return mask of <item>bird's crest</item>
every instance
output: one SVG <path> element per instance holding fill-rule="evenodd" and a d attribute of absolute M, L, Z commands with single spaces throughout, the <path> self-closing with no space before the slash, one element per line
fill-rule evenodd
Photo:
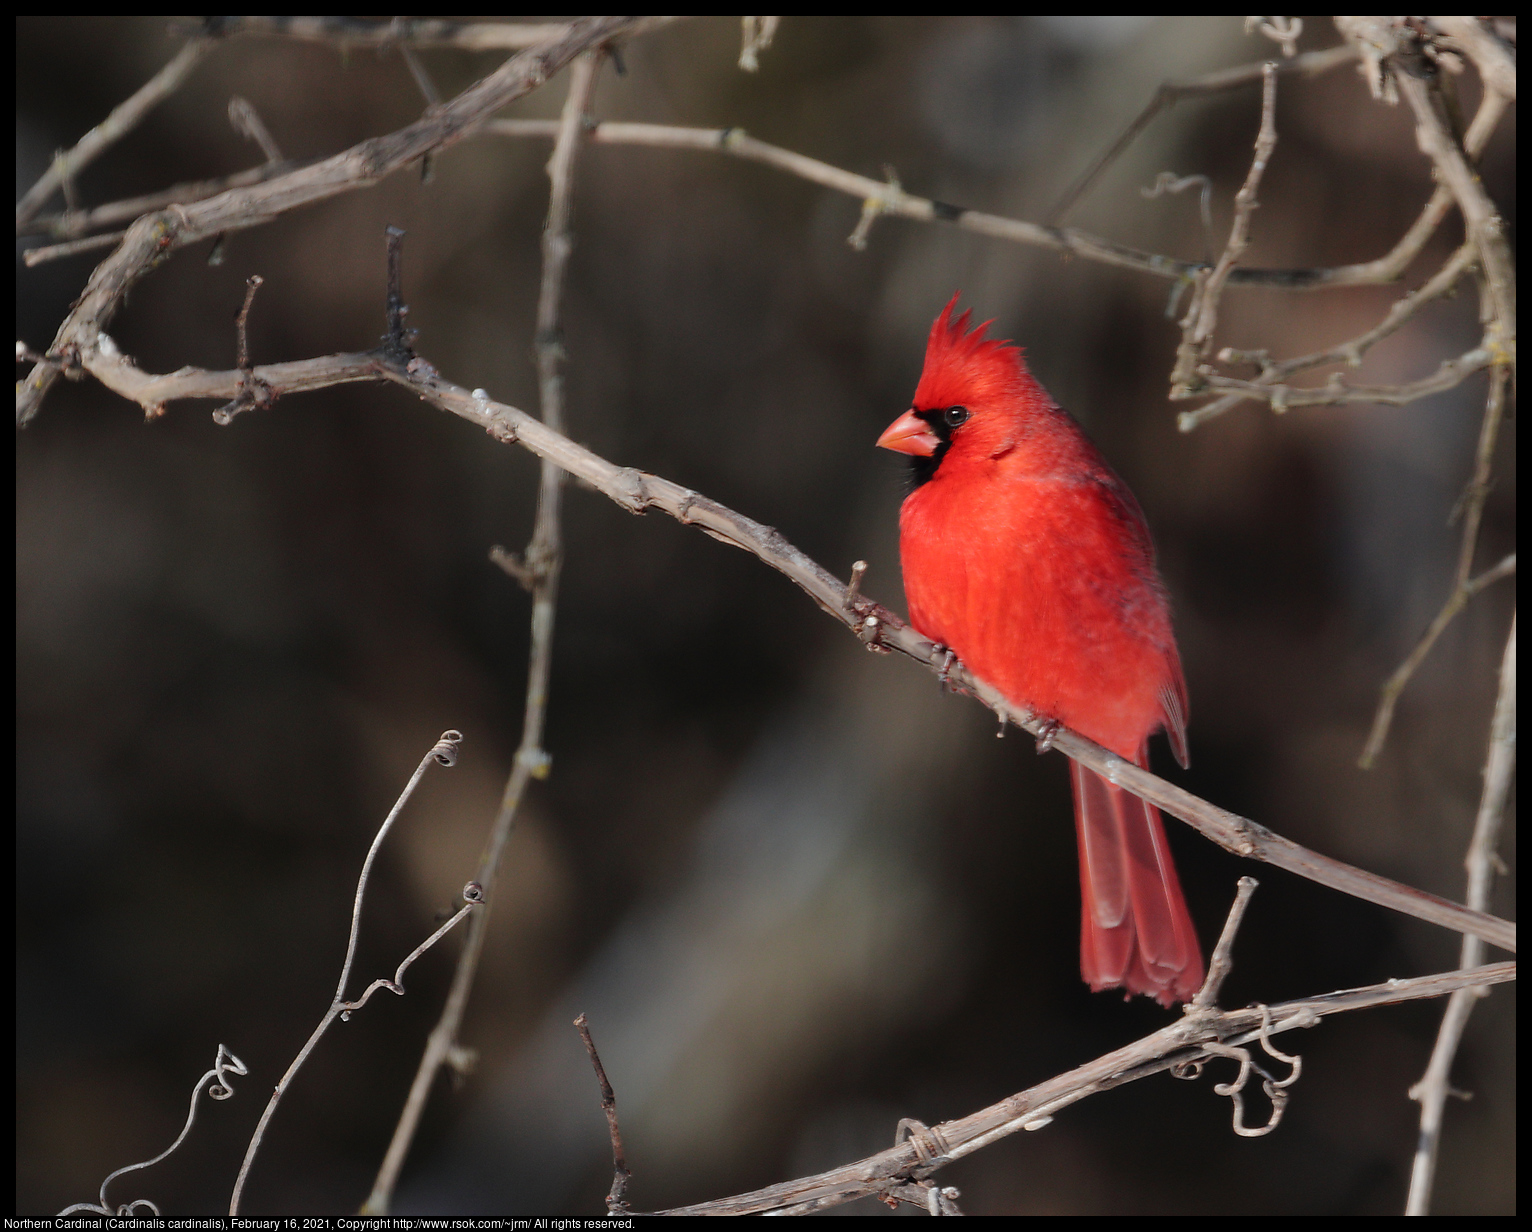
<path fill-rule="evenodd" d="M 990 320 L 969 331 L 971 310 L 966 310 L 954 321 L 951 315 L 962 292 L 955 294 L 933 323 L 929 336 L 923 371 L 912 404 L 921 409 L 983 401 L 1022 394 L 1035 386 L 1024 364 L 1021 348 L 1008 341 L 985 337 Z"/>

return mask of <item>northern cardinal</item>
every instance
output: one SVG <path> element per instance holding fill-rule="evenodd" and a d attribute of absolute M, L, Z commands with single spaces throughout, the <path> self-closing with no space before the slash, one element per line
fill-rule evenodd
<path fill-rule="evenodd" d="M 1013 703 L 1074 730 L 1143 767 L 1150 735 L 1163 727 L 1181 766 L 1187 765 L 1185 684 L 1148 528 L 1136 500 L 1077 425 L 1030 374 L 1016 345 L 985 337 L 988 322 L 968 332 L 969 311 L 952 321 L 955 295 L 933 324 L 913 405 L 881 434 L 877 445 L 912 456 L 915 485 L 900 509 L 901 561 L 910 622 L 921 634 L 946 647 Z M 1168 1005 L 1191 998 L 1203 980 L 1203 959 L 1156 808 L 1071 760 L 1082 895 L 1081 975 L 1094 991 L 1118 986 Z"/>

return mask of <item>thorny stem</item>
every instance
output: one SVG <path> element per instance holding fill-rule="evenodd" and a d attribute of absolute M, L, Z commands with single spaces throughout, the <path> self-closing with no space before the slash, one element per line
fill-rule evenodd
<path fill-rule="evenodd" d="M 500 864 L 529 779 L 546 777 L 550 760 L 542 747 L 561 556 L 560 507 L 563 471 L 551 461 L 543 461 L 534 530 L 523 560 L 533 580 L 528 680 L 522 736 L 479 869 L 478 880 L 484 887 L 485 905 L 474 915 L 441 1017 L 429 1036 L 413 1085 L 362 1214 L 386 1214 L 439 1067 L 465 1055 L 457 1039 L 483 947 Z M 560 300 L 571 245 L 569 225 L 574 164 L 601 53 L 585 52 L 575 59 L 552 158 L 549 163 L 550 203 L 543 239 L 543 274 L 538 307 L 536 347 L 543 424 L 562 433 L 563 408 L 562 349 L 558 333 Z"/>

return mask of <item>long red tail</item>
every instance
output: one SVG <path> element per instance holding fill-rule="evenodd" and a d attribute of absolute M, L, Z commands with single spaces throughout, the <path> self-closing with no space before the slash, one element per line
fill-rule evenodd
<path fill-rule="evenodd" d="M 1172 860 L 1158 809 L 1074 762 L 1070 762 L 1079 847 L 1082 900 L 1081 970 L 1083 979 L 1095 990 L 1118 987 L 1150 996 L 1165 1006 L 1191 999 L 1205 978 L 1200 948 Z"/>

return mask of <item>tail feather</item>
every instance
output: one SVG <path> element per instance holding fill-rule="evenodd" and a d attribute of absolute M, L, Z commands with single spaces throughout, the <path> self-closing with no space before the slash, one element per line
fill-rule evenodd
<path fill-rule="evenodd" d="M 1083 979 L 1095 990 L 1117 987 L 1151 996 L 1164 1005 L 1191 999 L 1202 982 L 1204 970 L 1200 948 L 1171 857 L 1158 809 L 1071 761 L 1081 874 L 1082 908 L 1081 966 Z"/>

